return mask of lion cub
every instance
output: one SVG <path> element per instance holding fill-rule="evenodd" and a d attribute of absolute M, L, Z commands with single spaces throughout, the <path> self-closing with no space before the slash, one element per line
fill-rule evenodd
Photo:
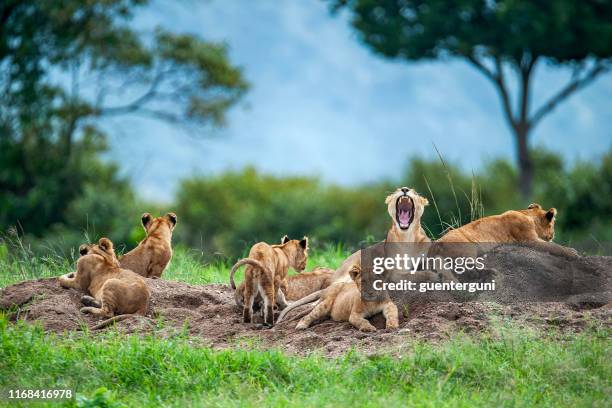
<path fill-rule="evenodd" d="M 237 262 L 233 267 L 230 273 L 231 288 L 235 290 L 234 273 L 241 265 L 247 265 L 245 272 L 244 291 L 243 322 L 252 324 L 253 306 L 256 294 L 260 294 L 264 301 L 264 324 L 271 326 L 274 324 L 274 305 L 276 301 L 282 308 L 287 305 L 282 288 L 286 291 L 287 285 L 287 275 L 289 266 L 299 272 L 304 270 L 307 262 L 308 238 L 304 236 L 303 240 L 291 240 L 285 235 L 280 245 L 270 245 L 264 242 L 257 243 L 251 249 L 248 257 Z"/>
<path fill-rule="evenodd" d="M 152 278 L 160 278 L 163 272 L 169 263 L 172 257 L 172 246 L 171 244 L 172 234 L 177 222 L 177 215 L 171 212 L 161 217 L 154 218 L 148 213 L 144 213 L 141 218 L 141 222 L 146 232 L 146 238 L 140 242 L 138 246 L 131 251 L 123 255 L 119 260 L 122 268 L 131 270 L 142 276 Z"/>
<path fill-rule="evenodd" d="M 104 327 L 113 321 L 121 320 L 125 314 L 145 314 L 149 303 L 150 293 L 143 278 L 130 270 L 122 269 L 116 256 L 112 242 L 106 238 L 101 238 L 97 244 L 81 245 L 79 251 L 82 256 L 77 260 L 77 271 L 59 277 L 59 282 L 62 287 L 84 290 L 92 296 L 84 296 L 81 301 L 92 306 L 80 308 L 81 312 L 107 317 L 112 317 L 116 314 L 122 314 L 99 324 L 96 328 Z"/>
<path fill-rule="evenodd" d="M 349 272 L 351 278 L 354 282 L 342 282 L 334 283 L 323 291 L 319 302 L 310 313 L 303 317 L 297 325 L 295 329 L 306 329 L 315 321 L 324 317 L 329 316 L 335 321 L 348 321 L 355 327 L 361 331 L 370 332 L 376 331 L 376 328 L 365 318 L 382 312 L 386 320 L 386 329 L 395 329 L 399 327 L 398 316 L 398 309 L 391 299 L 387 299 L 380 301 L 371 302 L 362 300 L 361 293 L 361 267 L 358 265 L 354 265 Z"/>
<path fill-rule="evenodd" d="M 289 276 L 287 279 L 287 287 L 280 287 L 287 301 L 295 301 L 300 299 L 315 292 L 327 288 L 332 282 L 333 277 L 335 270 L 323 267 L 315 267 L 312 271 L 302 272 L 296 275 Z M 235 301 L 238 307 L 243 308 L 244 304 L 244 290 L 245 286 L 243 281 L 237 288 L 234 295 Z M 258 293 L 253 305 L 257 308 L 262 308 L 262 298 Z"/>

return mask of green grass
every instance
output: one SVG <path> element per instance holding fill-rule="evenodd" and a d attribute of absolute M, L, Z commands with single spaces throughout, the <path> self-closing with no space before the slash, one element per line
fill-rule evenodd
<path fill-rule="evenodd" d="M 413 340 L 407 335 L 404 355 L 382 354 L 371 358 L 350 350 L 342 357 L 331 359 L 315 353 L 307 357 L 288 356 L 281 351 L 264 351 L 252 348 L 262 345 L 239 342 L 231 350 L 213 350 L 183 333 L 166 339 L 157 335 L 122 335 L 112 329 L 103 334 L 45 333 L 40 327 L 9 323 L 0 312 L 0 392 L 9 388 L 30 389 L 68 388 L 76 391 L 78 398 L 60 403 L 69 406 L 319 406 L 513 406 L 588 407 L 609 406 L 612 372 L 609 329 L 593 329 L 559 340 L 559 336 L 501 327 L 497 338 L 458 335 L 449 341 L 436 345 Z M 10 255 L 0 248 L 0 287 L 26 279 L 55 276 L 72 270 L 75 261 L 57 256 L 42 257 Z M 228 281 L 230 263 L 219 261 L 207 264 L 198 253 L 179 248 L 163 278 L 197 284 Z M 337 267 L 348 253 L 339 247 L 311 252 L 308 269 L 318 266 Z"/>
<path fill-rule="evenodd" d="M 461 335 L 439 346 L 415 341 L 404 355 L 366 357 L 351 351 L 341 358 L 329 359 L 315 354 L 304 358 L 286 356 L 282 352 L 240 349 L 217 351 L 193 345 L 185 335 L 164 339 L 153 336 L 124 336 L 111 331 L 102 336 L 45 334 L 42 329 L 22 324 L 10 324 L 0 315 L 0 389 L 70 388 L 76 392 L 82 406 L 94 399 L 130 406 L 364 406 L 544 406 L 603 407 L 607 405 L 612 375 L 609 331 L 594 330 L 559 341 L 524 331 L 509 330 L 496 339 Z"/>
<path fill-rule="evenodd" d="M 73 253 L 69 259 L 56 255 L 48 255 L 40 257 L 34 256 L 28 249 L 20 247 L 11 248 L 11 253 L 1 250 L 6 247 L 0 246 L 0 288 L 25 280 L 58 276 L 74 270 L 76 257 Z M 213 283 L 229 283 L 229 272 L 233 263 L 238 259 L 227 260 L 221 259 L 206 263 L 202 254 L 195 250 L 191 250 L 179 247 L 175 249 L 172 261 L 163 275 L 163 279 L 181 281 L 191 284 L 197 285 Z M 336 268 L 349 253 L 340 246 L 319 250 L 311 250 L 307 270 L 311 269 L 317 266 L 324 266 Z M 243 271 L 238 271 L 235 276 L 238 282 L 242 281 Z"/>

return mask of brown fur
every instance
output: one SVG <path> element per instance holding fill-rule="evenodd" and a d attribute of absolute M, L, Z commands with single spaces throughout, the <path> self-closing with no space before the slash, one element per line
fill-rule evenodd
<path fill-rule="evenodd" d="M 550 208 L 547 212 L 538 204 L 531 204 L 527 209 L 507 211 L 499 215 L 485 217 L 448 232 L 436 242 L 440 242 L 507 243 L 538 241 L 551 241 L 554 237 L 554 225 L 557 212 L 555 208 Z"/>
<path fill-rule="evenodd" d="M 161 217 L 154 218 L 148 213 L 144 213 L 141 219 L 143 227 L 146 232 L 146 237 L 136 248 L 122 256 L 119 260 L 122 267 L 133 271 L 142 276 L 152 278 L 160 278 L 163 272 L 169 263 L 172 257 L 172 246 L 171 242 L 173 229 L 176 227 L 177 218 L 174 213 L 169 213 Z"/>
<path fill-rule="evenodd" d="M 391 226 L 387 234 L 386 242 L 396 243 L 403 242 L 430 242 L 429 238 L 425 233 L 421 225 L 421 218 L 425 208 L 429 204 L 427 199 L 419 195 L 414 189 L 410 189 L 406 187 L 396 188 L 396 191 L 386 197 L 387 211 L 392 221 Z M 399 223 L 397 216 L 397 209 L 398 199 L 405 196 L 409 197 L 414 206 L 413 211 L 414 215 L 408 228 L 402 228 Z M 348 257 L 336 271 L 333 280 L 335 282 L 350 282 L 349 272 L 354 265 L 360 265 L 361 259 L 361 251 L 357 251 Z"/>
<path fill-rule="evenodd" d="M 397 188 L 395 192 L 386 197 L 385 202 L 387 206 L 388 213 L 392 220 L 392 224 L 387 234 L 386 242 L 429 242 L 431 241 L 424 231 L 420 222 L 425 209 L 429 204 L 428 200 L 424 197 L 420 196 L 414 189 L 410 189 L 406 192 L 402 191 L 407 187 Z M 408 228 L 401 228 L 397 219 L 397 208 L 398 200 L 404 196 L 409 197 L 414 205 L 414 217 Z"/>
<path fill-rule="evenodd" d="M 427 199 L 419 195 L 414 189 L 410 189 L 406 187 L 400 187 L 394 192 L 386 197 L 387 211 L 392 220 L 392 224 L 387 234 L 386 242 L 396 243 L 407 242 L 426 243 L 431 241 L 424 231 L 420 223 L 425 208 L 429 203 Z M 357 267 L 361 271 L 361 251 L 359 250 L 350 255 L 340 266 L 335 272 L 331 280 L 334 284 L 343 282 L 347 283 L 351 283 L 350 271 Z M 413 216 L 407 228 L 405 226 L 401 226 L 397 216 L 398 212 L 398 199 L 406 197 L 410 199 L 413 207 Z M 288 312 L 301 305 L 316 301 L 321 296 L 324 291 L 319 290 L 293 303 L 283 310 L 278 318 L 278 322 L 282 321 Z"/>
<path fill-rule="evenodd" d="M 236 270 L 243 265 L 247 265 L 245 272 L 243 317 L 244 323 L 252 323 L 253 305 L 257 292 L 261 295 L 264 301 L 264 324 L 274 325 L 274 304 L 278 303 L 282 308 L 287 305 L 282 289 L 287 291 L 287 274 L 290 266 L 297 271 L 303 271 L 306 265 L 308 248 L 308 240 L 306 236 L 301 240 L 290 240 L 285 236 L 280 245 L 270 245 L 264 242 L 257 243 L 250 249 L 249 257 L 236 262 L 230 273 L 230 282 L 232 289 L 237 289 L 233 277 Z"/>
<path fill-rule="evenodd" d="M 80 250 L 81 256 L 77 262 L 77 271 L 59 277 L 59 282 L 62 287 L 79 289 L 87 292 L 91 296 L 84 296 L 82 302 L 90 305 L 79 310 L 84 313 L 89 313 L 107 318 L 112 317 L 116 314 L 145 314 L 148 308 L 150 293 L 143 278 L 137 274 L 129 270 L 121 268 L 114 251 L 113 243 L 108 238 L 101 238 L 97 244 L 81 245 Z"/>
<path fill-rule="evenodd" d="M 551 207 L 547 212 L 538 204 L 533 203 L 525 210 L 511 210 L 498 215 L 485 217 L 448 232 L 435 242 L 440 243 L 485 243 L 515 243 L 527 243 L 538 250 L 562 257 L 571 258 L 578 256 L 578 251 L 552 242 L 554 238 L 554 227 L 557 210 Z M 462 256 L 467 256 L 470 249 L 462 247 L 454 248 L 444 245 L 434 250 L 445 252 L 460 251 Z M 477 252 L 475 247 L 470 250 Z"/>
<path fill-rule="evenodd" d="M 288 290 L 286 296 L 287 300 L 291 301 L 295 301 L 304 297 L 316 291 L 326 288 L 331 285 L 334 272 L 332 269 L 322 267 L 318 267 L 310 271 L 291 276 L 288 279 Z"/>
<path fill-rule="evenodd" d="M 352 282 L 341 282 L 335 283 L 324 290 L 321 295 L 320 301 L 308 315 L 304 316 L 296 326 L 297 329 L 306 329 L 315 321 L 324 317 L 330 316 L 333 321 L 348 321 L 355 327 L 361 331 L 372 332 L 377 330 L 366 318 L 382 312 L 386 320 L 386 329 L 395 329 L 399 327 L 398 314 L 398 310 L 395 304 L 388 298 L 382 301 L 372 302 L 362 300 L 361 293 L 361 268 L 356 265 L 351 268 L 350 275 Z"/>
<path fill-rule="evenodd" d="M 331 284 L 334 270 L 322 267 L 317 267 L 311 271 L 305 272 L 290 276 L 286 279 L 288 284 L 286 290 L 281 288 L 287 301 L 295 301 L 304 297 L 312 293 L 325 288 Z M 235 302 L 241 309 L 244 305 L 244 282 L 237 287 L 235 294 Z M 262 308 L 263 299 L 258 293 L 253 304 Z"/>

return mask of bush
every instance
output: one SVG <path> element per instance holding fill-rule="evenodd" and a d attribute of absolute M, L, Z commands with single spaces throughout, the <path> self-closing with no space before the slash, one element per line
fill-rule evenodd
<path fill-rule="evenodd" d="M 282 178 L 259 174 L 253 169 L 227 173 L 210 178 L 196 177 L 183 181 L 178 191 L 176 209 L 182 222 L 177 230 L 177 240 L 208 253 L 215 253 L 235 257 L 246 251 L 255 241 L 277 242 L 283 234 L 288 234 L 292 237 L 312 236 L 314 245 L 344 243 L 353 248 L 365 240 L 384 239 L 389 220 L 383 200 L 386 195 L 400 185 L 411 186 L 431 201 L 424 214 L 422 223 L 431 238 L 437 238 L 449 227 L 456 227 L 486 215 L 498 214 L 511 209 L 525 208 L 533 201 L 559 210 L 557 225 L 557 240 L 584 248 L 599 240 L 610 241 L 612 205 L 612 152 L 605 155 L 600 162 L 578 163 L 569 170 L 559 156 L 540 148 L 533 153 L 537 175 L 534 185 L 534 199 L 529 201 L 522 200 L 516 189 L 516 170 L 508 161 L 499 159 L 488 162 L 480 173 L 468 173 L 455 164 L 438 160 L 428 161 L 418 158 L 411 159 L 402 181 L 395 184 L 381 183 L 354 188 L 347 188 L 325 185 L 317 179 L 300 177 Z"/>
<path fill-rule="evenodd" d="M 36 249 L 51 247 L 62 252 L 87 240 L 92 240 L 104 234 L 119 242 L 127 242 L 140 217 L 140 212 L 136 210 L 133 191 L 128 181 L 118 175 L 118 169 L 115 164 L 104 162 L 99 156 L 106 148 L 104 135 L 91 130 L 72 143 L 70 153 L 66 153 L 66 145 L 53 137 L 17 138 L 5 135 L 0 136 L 0 157 L 2 164 L 0 171 L 0 234 L 12 230 L 22 237 Z"/>
<path fill-rule="evenodd" d="M 384 213 L 379 210 L 384 207 L 385 188 L 378 186 L 367 188 L 348 189 L 323 185 L 318 179 L 298 177 L 281 178 L 258 174 L 253 168 L 238 172 L 232 172 L 209 178 L 191 178 L 182 182 L 178 191 L 176 209 L 182 223 L 177 230 L 177 239 L 193 247 L 201 248 L 207 252 L 218 252 L 228 256 L 235 256 L 246 250 L 255 241 L 278 242 L 285 233 L 296 239 L 305 235 L 313 237 L 313 244 L 343 242 L 353 245 L 373 234 L 385 231 L 380 219 L 386 223 Z"/>

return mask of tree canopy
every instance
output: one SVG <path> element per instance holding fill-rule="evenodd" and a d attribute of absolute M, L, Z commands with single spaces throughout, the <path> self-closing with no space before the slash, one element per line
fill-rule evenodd
<path fill-rule="evenodd" d="M 158 28 L 148 33 L 137 33 L 129 24 L 137 10 L 147 4 L 146 0 L 7 0 L 0 3 L 0 157 L 2 164 L 0 171 L 0 227 L 19 224 L 28 232 L 39 233 L 53 223 L 66 220 L 66 209 L 83 192 L 87 181 L 93 182 L 97 176 L 86 168 L 104 165 L 96 156 L 104 147 L 104 133 L 96 126 L 99 118 L 112 115 L 139 114 L 181 125 L 214 126 L 223 125 L 226 111 L 242 97 L 249 87 L 240 69 L 230 63 L 226 44 L 206 41 L 194 35 L 171 32 Z"/>
<path fill-rule="evenodd" d="M 528 146 L 528 137 L 532 129 L 563 100 L 590 83 L 598 76 L 612 68 L 612 2 L 605 0 L 524 1 L 520 0 L 465 0 L 450 2 L 442 0 L 330 0 L 332 9 L 337 11 L 343 8 L 350 10 L 352 26 L 356 29 L 364 43 L 375 52 L 386 57 L 412 61 L 453 57 L 462 58 L 483 74 L 495 87 L 499 95 L 505 117 L 516 140 L 519 169 L 519 185 L 524 195 L 528 197 L 532 193 L 533 165 Z M 565 65 L 572 68 L 571 78 L 538 107 L 531 107 L 531 88 L 536 66 L 543 61 L 556 65 Z M 518 88 L 513 92 L 508 74 L 516 74 Z"/>

